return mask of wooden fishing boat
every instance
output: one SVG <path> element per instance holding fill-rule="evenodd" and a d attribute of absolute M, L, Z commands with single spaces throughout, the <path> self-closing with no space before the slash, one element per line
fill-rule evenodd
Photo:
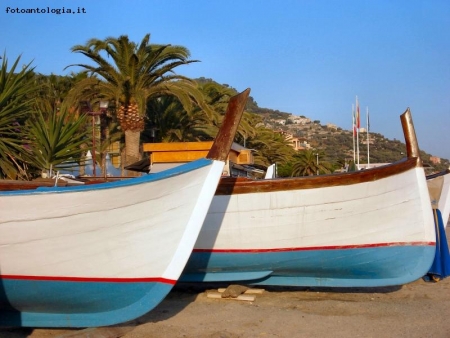
<path fill-rule="evenodd" d="M 153 309 L 166 296 L 178 279 L 192 250 L 221 176 L 223 168 L 249 93 L 249 89 L 230 99 L 224 121 L 211 149 L 205 158 L 156 174 L 120 181 L 69 187 L 33 187 L 28 190 L 0 191 L 0 326 L 46 327 L 86 327 L 111 325 L 133 319 Z"/>
<path fill-rule="evenodd" d="M 427 182 L 430 194 L 431 202 L 434 209 L 440 210 L 444 227 L 448 224 L 449 217 L 450 213 L 450 170 L 448 169 L 438 173 L 426 176 Z"/>
<path fill-rule="evenodd" d="M 433 262 L 436 242 L 434 222 L 425 176 L 409 108 L 401 117 L 407 148 L 407 158 L 395 163 L 362 171 L 309 177 L 254 180 L 242 178 L 222 178 L 191 256 L 179 281 L 186 282 L 242 282 L 247 284 L 342 287 L 370 287 L 400 285 L 416 280 L 425 275 Z"/>

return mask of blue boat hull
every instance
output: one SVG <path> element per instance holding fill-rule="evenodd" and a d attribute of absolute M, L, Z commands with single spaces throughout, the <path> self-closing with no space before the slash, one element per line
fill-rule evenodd
<path fill-rule="evenodd" d="M 254 285 L 318 286 L 331 287 L 374 287 L 396 285 L 400 285 L 411 282 L 420 278 L 427 273 L 435 253 L 435 247 L 431 245 L 404 245 L 400 246 L 306 250 L 254 252 L 193 252 L 179 281 L 186 282 L 243 282 Z"/>
<path fill-rule="evenodd" d="M 158 305 L 170 291 L 174 283 L 156 282 L 126 282 L 68 281 L 29 280 L 3 279 L 0 282 L 0 326 L 43 327 L 93 327 L 110 325 L 134 319 L 146 313 Z"/>

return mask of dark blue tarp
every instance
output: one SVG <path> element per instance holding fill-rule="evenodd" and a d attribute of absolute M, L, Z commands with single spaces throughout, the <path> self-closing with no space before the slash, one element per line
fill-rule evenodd
<path fill-rule="evenodd" d="M 435 219 L 436 231 L 436 252 L 434 261 L 427 275 L 434 280 L 444 279 L 450 275 L 450 256 L 447 238 L 440 210 L 436 209 L 437 210 L 433 210 Z"/>

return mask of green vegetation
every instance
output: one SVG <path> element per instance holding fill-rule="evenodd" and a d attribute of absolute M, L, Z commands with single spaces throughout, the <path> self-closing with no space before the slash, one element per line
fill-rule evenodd
<path fill-rule="evenodd" d="M 40 111 L 33 114 L 35 115 L 27 120 L 25 133 L 29 138 L 28 149 L 32 156 L 30 156 L 30 163 L 50 175 L 53 171 L 53 167 L 63 169 L 76 167 L 81 159 L 80 157 L 82 150 L 81 146 L 86 142 L 87 129 L 83 128 L 86 124 L 87 119 L 87 115 L 78 116 L 70 113 L 65 109 L 61 111 L 54 110 L 46 115 Z"/>
<path fill-rule="evenodd" d="M 8 59 L 4 53 L 2 60 L 2 65 L 0 71 L 0 178 L 6 178 L 15 179 L 16 177 L 27 178 L 27 165 L 28 155 L 22 135 L 23 129 L 22 130 L 23 123 L 31 112 L 32 98 L 29 96 L 34 92 L 36 88 L 30 80 L 30 76 L 33 70 L 29 64 L 25 66 L 16 74 L 15 71 L 21 58 L 19 56 L 8 71 Z"/>
<path fill-rule="evenodd" d="M 150 37 L 148 33 L 139 44 L 129 40 L 128 36 L 123 35 L 118 38 L 109 37 L 104 40 L 94 39 L 89 40 L 85 45 L 73 46 L 72 51 L 85 56 L 96 65 L 82 64 L 71 65 L 83 67 L 90 76 L 76 84 L 72 91 L 71 97 L 74 104 L 77 99 L 89 97 L 100 100 L 112 100 L 118 108 L 114 112 L 125 137 L 125 164 L 128 165 L 140 159 L 139 145 L 141 132 L 145 130 L 145 121 L 147 101 L 163 96 L 170 96 L 175 97 L 185 110 L 190 112 L 194 102 L 200 105 L 202 104 L 202 96 L 196 86 L 195 82 L 185 77 L 176 74 L 175 69 L 180 66 L 189 64 L 197 61 L 189 59 L 190 54 L 187 48 L 180 46 L 150 44 Z"/>
<path fill-rule="evenodd" d="M 330 163 L 323 160 L 324 156 L 324 152 L 322 151 L 318 152 L 313 150 L 306 150 L 299 152 L 296 156 L 296 160 L 293 166 L 292 171 L 292 176 L 310 176 L 322 174 L 328 174 L 334 171 Z"/>
<path fill-rule="evenodd" d="M 221 84 L 207 78 L 191 79 L 175 74 L 177 67 L 198 61 L 189 59 L 190 54 L 187 48 L 180 46 L 150 44 L 149 33 L 139 43 L 131 42 L 126 35 L 117 38 L 91 39 L 84 45 L 73 46 L 72 50 L 85 56 L 91 64 L 68 65 L 83 67 L 81 72 L 63 76 L 35 74 L 29 63 L 17 72 L 20 56 L 9 69 L 6 54 L 3 58 L 0 71 L 0 178 L 21 179 L 32 179 L 44 171 L 57 170 L 66 166 L 82 166 L 84 155 L 97 139 L 95 150 L 96 159 L 104 173 L 106 153 L 114 140 L 119 142 L 124 166 L 141 159 L 140 145 L 145 142 L 202 141 L 214 138 L 221 123 L 229 98 L 238 92 L 227 84 Z M 264 167 L 277 162 L 279 176 L 301 176 L 332 173 L 345 167 L 354 168 L 352 131 L 322 126 L 319 120 L 304 119 L 299 125 L 289 113 L 259 107 L 254 99 L 250 96 L 235 141 L 253 151 L 256 164 Z M 377 133 L 370 133 L 370 163 L 394 162 L 405 156 L 407 146 L 398 140 L 389 140 Z M 448 160 L 442 159 L 439 165 L 431 165 L 429 153 L 421 152 L 422 160 L 435 171 L 446 169 L 450 164 Z M 288 133 L 310 147 L 296 152 L 286 139 Z M 366 134 L 360 134 L 360 163 L 367 163 Z M 109 107 L 100 109 L 100 101 L 109 101 Z M 101 116 L 92 119 L 87 113 L 93 112 Z"/>

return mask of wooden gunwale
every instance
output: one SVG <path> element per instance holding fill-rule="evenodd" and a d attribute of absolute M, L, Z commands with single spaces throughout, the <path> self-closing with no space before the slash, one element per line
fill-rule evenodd
<path fill-rule="evenodd" d="M 246 90 L 230 98 L 225 115 L 217 136 L 214 140 L 206 158 L 225 162 L 226 161 L 239 124 L 250 92 L 250 88 L 247 88 Z M 32 190 L 41 187 L 55 187 L 55 179 L 47 179 L 43 180 L 39 179 L 34 181 L 6 180 L 0 180 L 0 191 L 23 190 Z M 85 184 L 94 184 L 103 183 L 114 180 L 128 179 L 128 177 L 87 177 L 84 178 Z M 58 180 L 58 187 L 75 185 L 62 180 Z M 204 149 L 207 142 L 202 142 L 201 148 Z"/>
<path fill-rule="evenodd" d="M 27 190 L 36 189 L 39 187 L 55 187 L 55 181 L 53 180 L 43 181 L 39 180 L 33 181 L 8 180 L 0 180 L 0 191 L 23 190 Z M 67 182 L 62 180 L 58 180 L 58 187 L 70 186 Z"/>
<path fill-rule="evenodd" d="M 401 160 L 395 163 L 370 169 L 354 172 L 303 177 L 285 178 L 261 180 L 255 180 L 244 178 L 232 178 L 224 177 L 222 178 L 216 191 L 216 195 L 244 194 L 249 193 L 282 191 L 293 190 L 310 189 L 348 185 L 375 181 L 402 173 L 415 168 L 419 166 L 420 159 L 416 158 L 410 158 Z"/>
<path fill-rule="evenodd" d="M 223 195 L 290 190 L 310 189 L 328 187 L 348 185 L 374 181 L 402 173 L 417 167 L 422 167 L 417 140 L 409 108 L 400 116 L 407 148 L 407 158 L 394 163 L 361 171 L 314 176 L 260 180 L 241 178 L 222 177 L 215 195 Z M 226 160 L 233 138 L 230 136 L 235 134 L 251 89 L 246 90 L 230 99 L 222 126 L 230 125 L 229 128 L 221 128 L 207 157 L 211 159 Z M 36 181 L 22 181 L 0 180 L 0 190 L 12 190 L 35 189 L 41 186 L 53 186 L 53 184 Z M 429 179 L 450 172 L 450 169 L 426 178 Z"/>
<path fill-rule="evenodd" d="M 450 173 L 450 169 L 446 169 L 440 172 L 428 175 L 426 177 L 427 180 L 436 178 L 442 176 L 444 176 Z"/>
<path fill-rule="evenodd" d="M 419 156 L 419 148 L 410 110 L 409 107 L 400 117 L 407 150 L 407 158 L 401 160 L 394 163 L 361 171 L 333 174 L 303 177 L 285 178 L 262 180 L 256 180 L 244 178 L 232 178 L 224 177 L 222 178 L 216 191 L 216 195 L 244 194 L 248 193 L 269 192 L 320 188 L 338 186 L 350 185 L 374 181 L 396 175 L 418 167 L 423 167 L 422 162 Z"/>

